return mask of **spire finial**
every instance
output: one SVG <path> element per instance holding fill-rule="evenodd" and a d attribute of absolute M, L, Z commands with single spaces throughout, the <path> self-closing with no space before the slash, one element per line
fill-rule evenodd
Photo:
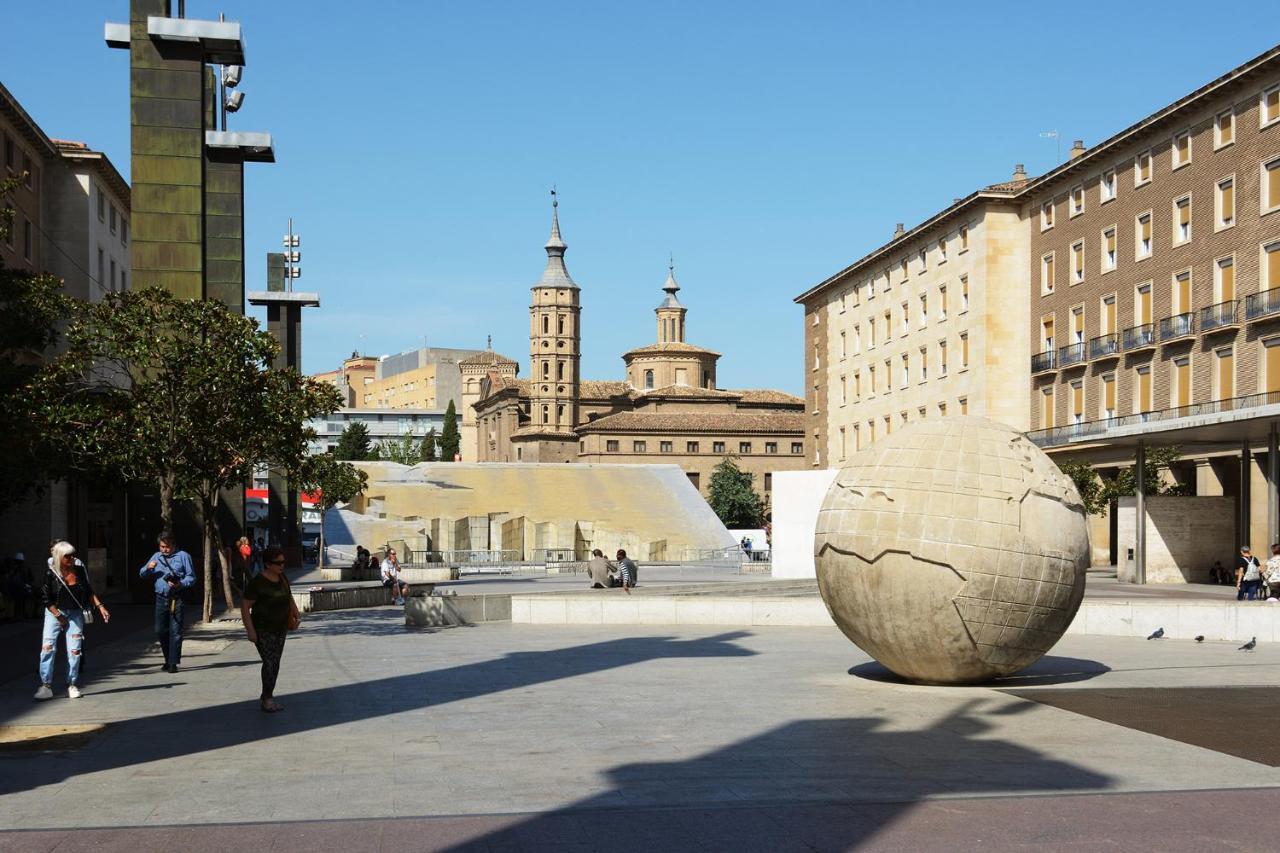
<path fill-rule="evenodd" d="M 558 221 L 558 193 L 554 183 L 551 191 L 553 214 L 551 235 L 546 247 L 549 253 L 555 251 L 562 255 L 567 246 L 563 241 L 561 237 Z"/>
<path fill-rule="evenodd" d="M 487 350 L 492 351 L 492 336 L 491 334 L 487 336 Z"/>
<path fill-rule="evenodd" d="M 669 251 L 669 273 L 673 274 L 674 266 L 674 260 L 673 253 Z"/>

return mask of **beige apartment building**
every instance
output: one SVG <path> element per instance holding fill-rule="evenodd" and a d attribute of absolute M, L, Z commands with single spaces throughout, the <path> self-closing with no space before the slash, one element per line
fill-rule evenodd
<path fill-rule="evenodd" d="M 1027 185 L 1019 197 L 1030 239 L 1029 322 L 1034 334 L 1029 356 L 1032 439 L 1053 454 L 1077 455 L 1099 465 L 1132 464 L 1136 442 L 1180 446 L 1186 461 L 1172 472 L 1199 496 L 1233 496 L 1237 502 L 1237 537 L 1259 548 L 1277 538 L 1275 474 L 1264 476 L 1263 464 L 1274 464 L 1275 446 L 1267 456 L 1253 451 L 1261 441 L 1274 443 L 1275 404 L 1280 402 L 1280 48 L 1272 49 L 1089 149 L 1078 143 L 1070 160 Z M 1115 531 L 1095 528 L 1095 546 Z M 1233 543 L 1223 542 L 1222 559 L 1231 558 Z M 1109 559 L 1119 558 L 1112 543 Z"/>
<path fill-rule="evenodd" d="M 907 232 L 899 224 L 892 240 L 795 298 L 805 309 L 806 434 L 810 441 L 809 463 L 815 467 L 836 467 L 855 452 L 912 420 L 956 414 L 978 414 L 1025 430 L 1027 423 L 1026 369 L 1018 356 L 1028 346 L 1026 275 L 1028 241 L 1016 196 L 1027 180 L 1020 165 L 1011 181 L 974 192 Z"/>

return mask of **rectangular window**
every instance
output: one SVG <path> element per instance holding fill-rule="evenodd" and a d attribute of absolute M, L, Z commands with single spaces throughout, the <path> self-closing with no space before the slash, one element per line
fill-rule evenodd
<path fill-rule="evenodd" d="M 840 427 L 838 432 L 839 436 L 839 458 L 843 460 L 846 458 L 847 452 L 847 446 L 846 431 L 845 427 Z"/>
<path fill-rule="evenodd" d="M 110 261 L 109 287 L 113 292 L 116 287 L 116 262 L 113 257 Z"/>
<path fill-rule="evenodd" d="M 1217 365 L 1216 378 L 1216 400 L 1232 399 L 1235 395 L 1234 388 L 1234 360 L 1232 347 L 1224 347 L 1215 352 Z"/>
<path fill-rule="evenodd" d="M 945 402 L 938 402 L 937 407 L 939 417 L 945 417 L 947 414 L 947 407 Z"/>
<path fill-rule="evenodd" d="M 113 203 L 109 205 L 109 229 L 111 234 L 117 234 L 117 211 Z"/>
<path fill-rule="evenodd" d="M 741 454 L 750 454 L 752 451 L 752 446 L 751 442 L 740 442 L 739 445 L 738 452 Z"/>
<path fill-rule="evenodd" d="M 1082 423 L 1085 419 L 1085 397 L 1083 384 L 1083 380 L 1075 380 L 1070 385 L 1071 411 L 1072 423 L 1077 424 Z"/>
<path fill-rule="evenodd" d="M 778 446 L 776 442 L 765 442 L 765 454 L 777 454 L 778 450 Z"/>
<path fill-rule="evenodd" d="M 847 337 L 845 331 L 840 331 L 840 358 L 843 359 L 847 358 Z M 683 384 L 682 382 L 677 384 Z"/>
<path fill-rule="evenodd" d="M 855 371 L 853 378 L 853 396 L 855 401 L 860 400 L 861 398 L 861 382 L 860 380 L 861 376 L 860 371 Z"/>
<path fill-rule="evenodd" d="M 1140 261 L 1150 258 L 1153 252 L 1152 225 L 1152 211 L 1147 211 L 1135 218 L 1135 259 Z"/>
<path fill-rule="evenodd" d="M 961 369 L 967 369 L 969 362 L 969 338 L 967 333 L 960 333 L 961 353 Z"/>
<path fill-rule="evenodd" d="M 97 280 L 100 286 L 105 287 L 105 257 L 103 249 L 100 246 L 97 251 Z"/>
<path fill-rule="evenodd" d="M 1040 405 L 1040 427 L 1043 429 L 1049 429 L 1055 427 L 1055 411 L 1054 390 L 1052 386 L 1042 389 Z"/>
<path fill-rule="evenodd" d="M 848 388 L 845 376 L 841 376 L 839 383 L 840 387 L 841 405 L 844 405 L 848 402 L 847 398 Z"/>
<path fill-rule="evenodd" d="M 1216 260 L 1215 265 L 1215 300 L 1218 304 L 1235 300 L 1234 261 L 1233 255 Z"/>
<path fill-rule="evenodd" d="M 947 343 L 945 339 L 938 342 L 939 358 L 939 376 L 946 376 L 947 372 Z"/>
<path fill-rule="evenodd" d="M 1084 197 L 1084 189 L 1082 185 L 1077 185 L 1070 191 L 1070 216 L 1074 217 L 1083 213 L 1085 204 Z"/>
<path fill-rule="evenodd" d="M 791 453 L 794 455 L 799 455 L 803 453 L 803 444 L 800 442 L 793 442 L 791 445 Z"/>
<path fill-rule="evenodd" d="M 923 326 L 928 323 L 928 298 L 927 294 L 921 294 L 919 298 L 919 304 L 920 308 L 919 319 L 920 325 Z"/>
<path fill-rule="evenodd" d="M 918 274 L 924 272 L 927 268 L 927 248 L 921 248 L 918 253 L 918 257 L 920 268 Z"/>
<path fill-rule="evenodd" d="M 873 316 L 869 321 L 869 328 L 868 349 L 875 348 L 876 344 L 876 320 Z"/>
<path fill-rule="evenodd" d="M 1152 308 L 1152 282 L 1146 282 L 1137 286 L 1135 296 L 1135 325 L 1140 326 L 1151 324 L 1153 315 Z"/>
<path fill-rule="evenodd" d="M 647 443 L 643 440 L 633 440 L 633 453 L 643 453 L 647 452 Z"/>
<path fill-rule="evenodd" d="M 947 315 L 947 289 L 946 285 L 939 285 L 938 308 L 938 317 L 939 321 L 945 320 Z"/>
<path fill-rule="evenodd" d="M 1117 298 L 1115 294 L 1111 294 L 1102 298 L 1101 302 L 1100 319 L 1100 335 L 1106 335 L 1116 334 L 1117 330 Z"/>
<path fill-rule="evenodd" d="M 725 453 L 726 444 L 722 441 L 713 442 L 713 453 L 720 454 Z"/>
<path fill-rule="evenodd" d="M 1215 117 L 1215 148 L 1221 148 L 1230 145 L 1235 141 L 1234 134 L 1234 113 L 1232 109 L 1228 109 Z"/>
<path fill-rule="evenodd" d="M 105 222 L 106 211 L 106 202 L 104 194 L 100 186 L 96 186 L 97 198 L 97 216 L 99 220 Z"/>
<path fill-rule="evenodd" d="M 121 216 L 121 231 L 120 235 L 122 244 L 127 246 L 129 238 L 129 225 L 128 220 Z"/>
<path fill-rule="evenodd" d="M 1072 245 L 1071 251 L 1072 284 L 1078 284 L 1084 281 L 1084 241 L 1079 241 Z"/>
<path fill-rule="evenodd" d="M 1041 211 L 1041 219 L 1040 223 L 1042 231 L 1052 228 L 1054 224 L 1054 205 L 1052 200 L 1042 204 Z"/>
<path fill-rule="evenodd" d="M 1280 337 L 1274 337 L 1263 341 L 1265 358 L 1265 390 L 1270 395 L 1280 394 Z M 1276 397 L 1268 396 L 1267 403 L 1276 403 Z"/>
<path fill-rule="evenodd" d="M 904 257 L 900 262 L 900 268 L 901 280 L 904 281 L 908 278 L 908 259 Z M 888 289 L 888 282 L 886 285 L 886 289 Z"/>
<path fill-rule="evenodd" d="M 947 242 L 945 236 L 939 239 L 937 246 L 938 256 L 939 254 L 938 263 L 940 264 L 947 261 Z"/>
<path fill-rule="evenodd" d="M 905 388 L 908 386 L 910 377 L 909 362 L 909 355 L 905 353 L 901 355 L 901 378 L 900 387 Z"/>
<path fill-rule="evenodd" d="M 1262 257 L 1260 289 L 1265 290 L 1280 288 L 1280 242 L 1275 242 L 1262 246 Z"/>
<path fill-rule="evenodd" d="M 927 347 L 922 346 L 919 350 L 920 358 L 920 381 L 923 382 L 927 381 L 928 377 L 928 352 Z"/>
<path fill-rule="evenodd" d="M 619 440 L 606 440 L 606 452 L 619 452 Z"/>
<path fill-rule="evenodd" d="M 968 402 L 967 397 L 962 397 L 958 399 L 958 405 L 961 415 L 968 415 Z"/>
<path fill-rule="evenodd" d="M 23 256 L 26 261 L 31 262 L 33 257 L 33 230 L 31 221 L 24 217 L 23 224 Z"/>
<path fill-rule="evenodd" d="M 699 442 L 695 441 L 686 441 L 686 453 L 691 454 L 695 454 L 699 453 Z"/>
<path fill-rule="evenodd" d="M 1041 291 L 1042 295 L 1052 294 L 1054 288 L 1054 272 L 1055 260 L 1054 253 L 1050 252 L 1042 257 L 1041 276 Z"/>
<path fill-rule="evenodd" d="M 1117 261 L 1116 242 L 1116 227 L 1112 226 L 1102 231 L 1101 252 L 1101 266 L 1104 273 L 1115 270 Z"/>
<path fill-rule="evenodd" d="M 1084 343 L 1085 337 L 1085 312 L 1083 306 L 1077 306 L 1072 308 L 1071 312 L 1072 322 L 1072 344 L 1078 344 Z"/>
<path fill-rule="evenodd" d="M 878 390 L 876 382 L 877 378 L 876 367 L 873 365 L 869 367 L 869 378 L 870 392 L 874 395 Z"/>
<path fill-rule="evenodd" d="M 11 172 L 16 171 L 16 160 L 15 158 L 16 148 L 14 140 L 6 134 L 4 137 L 4 162 L 7 169 Z"/>
<path fill-rule="evenodd" d="M 1260 99 L 1260 127 L 1265 127 L 1280 119 L 1280 86 L 1274 86 L 1262 92 Z"/>
<path fill-rule="evenodd" d="M 1175 134 L 1172 141 L 1172 169 L 1176 170 L 1191 162 L 1192 152 L 1192 143 L 1190 130 Z"/>
<path fill-rule="evenodd" d="M 969 280 L 967 275 L 965 275 L 960 278 L 961 284 L 961 314 L 969 310 Z"/>
<path fill-rule="evenodd" d="M 1192 311 L 1192 279 L 1190 269 L 1174 274 L 1173 281 L 1173 296 L 1172 300 L 1175 314 L 1184 314 Z"/>
<path fill-rule="evenodd" d="M 883 363 L 883 377 L 884 389 L 887 394 L 892 391 L 892 367 L 890 359 L 885 359 Z"/>
<path fill-rule="evenodd" d="M 1263 164 L 1262 168 L 1261 195 L 1261 207 L 1264 214 L 1280 209 L 1280 156 Z"/>
<path fill-rule="evenodd" d="M 33 189 L 35 171 L 30 156 L 24 152 L 22 157 L 23 163 L 23 182 L 26 188 Z"/>
<path fill-rule="evenodd" d="M 1220 230 L 1231 226 L 1235 224 L 1234 213 L 1235 209 L 1234 188 L 1234 178 L 1230 177 L 1220 180 L 1216 185 L 1215 214 L 1216 230 Z"/>
<path fill-rule="evenodd" d="M 1137 187 L 1149 183 L 1152 177 L 1152 156 L 1149 150 L 1137 155 L 1135 159 L 1134 172 L 1134 186 Z"/>
<path fill-rule="evenodd" d="M 1100 203 L 1106 203 L 1112 200 L 1116 197 L 1116 177 L 1114 169 L 1110 169 L 1103 172 L 1101 177 L 1099 186 L 1100 198 Z"/>
<path fill-rule="evenodd" d="M 673 452 L 673 442 L 669 441 L 660 441 L 660 452 L 669 454 Z"/>
<path fill-rule="evenodd" d="M 886 436 L 892 434 L 892 421 L 891 416 L 887 415 L 883 418 L 884 430 Z"/>
<path fill-rule="evenodd" d="M 5 243 L 12 249 L 14 245 L 15 235 L 15 225 L 17 220 L 14 214 L 14 209 L 10 204 L 5 204 L 5 217 L 10 226 L 5 233 Z"/>
<path fill-rule="evenodd" d="M 1108 374 L 1101 377 L 1102 389 L 1102 409 L 1101 414 L 1103 418 L 1108 419 L 1115 417 L 1117 415 L 1116 406 L 1116 383 L 1114 374 Z"/>
<path fill-rule="evenodd" d="M 1151 374 L 1151 365 L 1144 365 L 1136 368 L 1136 383 L 1135 408 L 1137 412 L 1147 412 L 1153 409 L 1153 400 Z"/>
<path fill-rule="evenodd" d="M 909 311 L 909 307 L 908 303 L 904 302 L 900 304 L 900 335 L 904 336 L 908 334 L 910 328 Z"/>
<path fill-rule="evenodd" d="M 1192 234 L 1192 207 L 1191 196 L 1187 195 L 1173 201 L 1173 245 L 1180 245 L 1190 241 Z"/>

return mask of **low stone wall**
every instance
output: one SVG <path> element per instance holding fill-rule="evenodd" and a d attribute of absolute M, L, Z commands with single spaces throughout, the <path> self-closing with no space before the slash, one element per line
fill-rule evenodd
<path fill-rule="evenodd" d="M 1245 642 L 1256 637 L 1260 643 L 1280 640 L 1280 605 L 1262 602 L 1208 601 L 1182 602 L 1154 601 L 1108 602 L 1086 600 L 1068 630 L 1068 634 L 1100 636 L 1145 637 L 1163 627 L 1165 638 L 1188 640 L 1202 635 L 1206 640 Z"/>
<path fill-rule="evenodd" d="M 834 624 L 821 598 L 817 596 L 764 596 L 664 595 L 636 596 L 590 593 L 579 595 L 533 595 L 512 596 L 510 620 L 517 623 L 540 624 L 726 625 L 743 626 L 830 626 Z"/>
<path fill-rule="evenodd" d="M 379 584 L 364 585 L 311 591 L 295 588 L 293 592 L 294 599 L 301 613 L 360 608 L 381 606 L 392 603 L 392 590 Z M 432 585 L 423 585 L 413 590 L 414 595 L 429 596 L 434 588 Z"/>
<path fill-rule="evenodd" d="M 402 580 L 410 585 L 426 583 L 438 583 L 458 579 L 460 573 L 456 567 L 441 566 L 430 568 L 403 568 L 401 572 Z M 321 578 L 325 582 L 372 581 L 380 581 L 380 573 L 376 571 L 361 572 L 348 566 L 344 568 L 325 568 L 320 570 Z"/>
<path fill-rule="evenodd" d="M 407 601 L 405 611 L 406 625 L 417 627 L 446 627 L 494 621 L 510 621 L 512 596 L 504 594 L 488 594 L 490 595 L 416 596 Z"/>

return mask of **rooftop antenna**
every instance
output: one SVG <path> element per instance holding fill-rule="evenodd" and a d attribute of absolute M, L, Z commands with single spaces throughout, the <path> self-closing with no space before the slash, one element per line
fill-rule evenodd
<path fill-rule="evenodd" d="M 1056 157 L 1055 164 L 1061 161 L 1061 138 L 1058 130 L 1054 129 L 1055 130 L 1044 131 L 1039 133 L 1040 138 L 1051 138 L 1055 140 L 1056 144 Z"/>

